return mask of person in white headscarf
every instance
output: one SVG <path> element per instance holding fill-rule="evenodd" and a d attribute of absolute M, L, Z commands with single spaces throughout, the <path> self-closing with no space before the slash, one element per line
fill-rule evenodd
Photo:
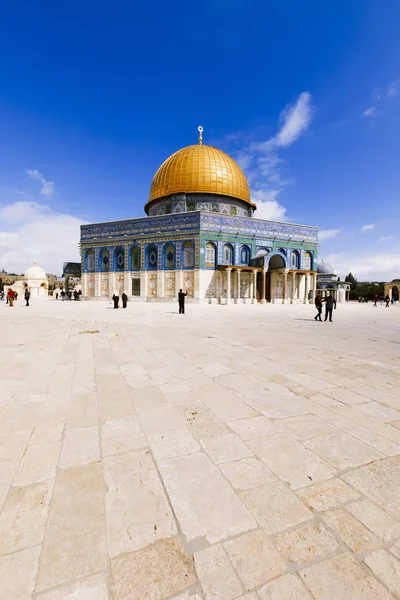
<path fill-rule="evenodd" d="M 119 295 L 118 291 L 115 291 L 113 296 L 112 299 L 114 303 L 114 309 L 118 309 L 119 307 Z"/>
<path fill-rule="evenodd" d="M 128 297 L 126 292 L 125 289 L 121 297 L 122 298 L 123 308 L 125 309 L 127 306 Z"/>

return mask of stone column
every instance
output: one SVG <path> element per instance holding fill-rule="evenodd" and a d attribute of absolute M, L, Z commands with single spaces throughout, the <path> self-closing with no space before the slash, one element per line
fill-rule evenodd
<path fill-rule="evenodd" d="M 94 296 L 96 297 L 100 297 L 101 293 L 101 274 L 100 272 L 96 272 L 95 275 L 95 285 Z"/>
<path fill-rule="evenodd" d="M 132 295 L 132 285 L 130 279 L 130 272 L 124 272 L 124 291 L 126 291 L 127 295 L 130 296 Z"/>
<path fill-rule="evenodd" d="M 89 296 L 88 295 L 88 290 L 87 277 L 87 273 L 84 272 L 82 275 L 82 291 L 83 297 Z"/>
<path fill-rule="evenodd" d="M 261 302 L 262 304 L 266 303 L 265 295 L 266 291 L 266 269 L 263 269 L 262 274 L 262 287 Z"/>
<path fill-rule="evenodd" d="M 253 304 L 257 302 L 257 275 L 258 271 L 254 271 L 253 274 L 253 287 L 252 302 Z"/>
<path fill-rule="evenodd" d="M 291 272 L 292 278 L 292 293 L 291 304 L 293 304 L 295 303 L 296 295 L 296 272 L 294 271 Z"/>
<path fill-rule="evenodd" d="M 226 304 L 229 304 L 231 300 L 231 273 L 232 269 L 231 268 L 227 268 L 229 269 L 226 269 L 227 275 L 227 299 Z"/>
<path fill-rule="evenodd" d="M 287 284 L 288 270 L 286 270 L 284 271 L 283 288 L 283 293 L 282 304 L 285 304 L 287 299 Z"/>
<path fill-rule="evenodd" d="M 308 298 L 309 280 L 309 275 L 307 272 L 305 275 L 305 285 L 304 300 L 304 304 L 308 304 Z"/>
<path fill-rule="evenodd" d="M 240 293 L 241 275 L 241 269 L 237 269 L 237 292 L 236 303 L 240 303 Z"/>
<path fill-rule="evenodd" d="M 312 302 L 314 305 L 316 295 L 317 279 L 317 274 L 315 273 L 313 273 L 312 278 L 313 283 L 312 288 Z"/>
<path fill-rule="evenodd" d="M 157 273 L 157 298 L 163 298 L 165 297 L 164 284 L 164 271 L 162 270 L 158 270 Z"/>

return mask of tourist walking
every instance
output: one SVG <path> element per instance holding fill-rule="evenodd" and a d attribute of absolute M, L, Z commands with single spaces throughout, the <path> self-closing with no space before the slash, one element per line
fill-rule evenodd
<path fill-rule="evenodd" d="M 329 296 L 323 299 L 323 302 L 325 302 L 325 319 L 323 320 L 327 321 L 329 317 L 329 321 L 332 322 L 332 318 L 333 308 L 337 309 L 336 308 L 336 300 L 331 291 L 329 295 Z"/>
<path fill-rule="evenodd" d="M 122 299 L 123 309 L 127 308 L 128 297 L 126 293 L 126 291 L 124 291 L 121 297 Z"/>
<path fill-rule="evenodd" d="M 18 298 L 18 294 L 15 290 L 14 297 L 14 298 L 16 302 Z"/>
<path fill-rule="evenodd" d="M 61 292 L 61 298 L 64 303 L 65 297 L 65 292 L 63 289 Z"/>
<path fill-rule="evenodd" d="M 322 316 L 322 299 L 320 294 L 318 293 L 315 299 L 315 306 L 318 312 L 318 314 L 313 318 L 316 320 L 322 321 L 321 314 Z"/>
<path fill-rule="evenodd" d="M 374 299 L 374 305 L 372 306 L 377 307 L 377 303 L 379 300 L 379 298 L 377 294 Z"/>
<path fill-rule="evenodd" d="M 29 306 L 30 294 L 28 287 L 25 291 L 24 297 L 26 302 L 26 306 Z"/>
<path fill-rule="evenodd" d="M 78 301 L 78 291 L 75 289 L 73 293 L 74 293 L 74 301 Z"/>
<path fill-rule="evenodd" d="M 119 307 L 119 295 L 118 291 L 115 291 L 113 296 L 112 299 L 114 303 L 114 309 L 118 309 Z"/>
<path fill-rule="evenodd" d="M 178 295 L 179 310 L 179 314 L 185 314 L 185 296 L 187 296 L 187 292 L 183 292 L 182 289 L 180 289 Z"/>
<path fill-rule="evenodd" d="M 386 307 L 389 307 L 390 302 L 390 298 L 389 295 L 386 295 L 385 299 Z"/>
<path fill-rule="evenodd" d="M 14 305 L 15 294 L 14 290 L 10 289 L 8 291 L 8 299 L 10 307 L 13 307 Z"/>

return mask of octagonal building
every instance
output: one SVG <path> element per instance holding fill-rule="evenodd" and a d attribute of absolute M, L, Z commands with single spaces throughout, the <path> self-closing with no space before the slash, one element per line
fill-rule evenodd
<path fill-rule="evenodd" d="M 170 156 L 158 169 L 151 184 L 149 196 L 144 208 L 147 217 L 81 226 L 82 293 L 87 299 L 110 298 L 116 289 L 120 294 L 125 290 L 130 298 L 145 301 L 166 301 L 175 299 L 180 288 L 187 292 L 189 301 L 198 302 L 240 303 L 253 302 L 310 302 L 315 296 L 318 232 L 315 227 L 255 219 L 256 206 L 251 199 L 249 185 L 243 172 L 237 163 L 221 150 L 202 143 L 202 128 L 198 143 L 179 150 Z"/>

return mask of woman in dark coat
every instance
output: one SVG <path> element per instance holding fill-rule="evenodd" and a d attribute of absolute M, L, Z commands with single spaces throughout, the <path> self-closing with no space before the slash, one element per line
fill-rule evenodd
<path fill-rule="evenodd" d="M 119 295 L 118 291 L 115 291 L 113 296 L 112 299 L 114 302 L 114 309 L 118 309 L 119 307 Z"/>
<path fill-rule="evenodd" d="M 124 291 L 121 297 L 122 298 L 123 308 L 126 308 L 127 306 L 128 297 L 126 293 L 126 291 Z"/>

